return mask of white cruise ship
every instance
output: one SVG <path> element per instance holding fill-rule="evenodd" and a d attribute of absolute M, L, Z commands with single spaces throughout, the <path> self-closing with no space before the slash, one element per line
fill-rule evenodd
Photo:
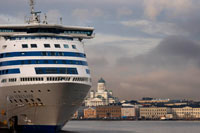
<path fill-rule="evenodd" d="M 0 25 L 0 102 L 0 122 L 5 124 L 10 128 L 19 130 L 20 132 L 34 132 L 53 133 L 61 129 L 71 117 L 76 110 L 82 103 L 88 92 L 91 86 L 90 70 L 89 70 L 84 49 L 83 39 L 92 39 L 94 36 L 93 32 L 95 28 L 89 27 L 76 27 L 48 24 L 47 20 L 41 21 L 39 15 L 40 12 L 34 12 L 34 1 L 30 0 L 31 12 L 31 16 L 27 22 L 27 24 L 19 25 Z"/>

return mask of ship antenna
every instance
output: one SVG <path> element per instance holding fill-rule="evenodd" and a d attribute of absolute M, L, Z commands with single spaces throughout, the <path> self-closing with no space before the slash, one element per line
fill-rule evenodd
<path fill-rule="evenodd" d="M 60 17 L 60 23 L 62 26 L 62 17 Z"/>
<path fill-rule="evenodd" d="M 43 24 L 48 24 L 47 17 L 46 13 L 45 15 L 44 13 L 44 19 Z"/>
<path fill-rule="evenodd" d="M 30 23 L 39 24 L 40 22 L 40 15 L 38 15 L 42 12 L 35 12 L 34 5 L 35 7 L 35 0 L 30 0 L 30 4 L 31 12 L 30 12 L 32 16 L 31 17 L 28 21 L 28 23 Z"/>
<path fill-rule="evenodd" d="M 34 8 L 35 2 L 34 0 L 30 0 L 31 13 L 33 16 L 34 12 Z"/>

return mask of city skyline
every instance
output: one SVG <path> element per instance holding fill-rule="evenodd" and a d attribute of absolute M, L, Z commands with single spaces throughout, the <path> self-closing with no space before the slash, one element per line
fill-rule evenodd
<path fill-rule="evenodd" d="M 199 99 L 200 75 L 200 44 L 199 40 L 200 26 L 200 18 L 199 11 L 200 1 L 196 0 L 100 0 L 102 1 L 94 0 L 36 0 L 36 10 L 40 9 L 47 14 L 50 23 L 59 23 L 59 17 L 63 18 L 62 24 L 69 25 L 91 26 L 95 27 L 96 36 L 94 40 L 86 40 L 87 44 L 85 46 L 93 80 L 93 85 L 92 89 L 96 89 L 96 85 L 99 78 L 102 77 L 106 80 L 108 88 L 114 91 L 114 95 L 122 99 L 139 99 L 145 96 L 176 99 Z M 1 2 L 0 9 L 0 24 L 11 23 L 20 23 L 24 21 L 24 16 L 29 14 L 28 4 L 28 0 L 9 0 Z"/>

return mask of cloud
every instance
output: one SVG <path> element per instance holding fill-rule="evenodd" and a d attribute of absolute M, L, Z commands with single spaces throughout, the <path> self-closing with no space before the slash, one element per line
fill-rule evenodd
<path fill-rule="evenodd" d="M 138 56 L 134 58 L 130 57 L 122 57 L 122 58 L 118 60 L 118 66 L 126 66 L 133 67 L 137 68 L 137 71 L 144 72 L 149 72 L 158 70 L 163 69 L 170 70 L 183 68 L 183 69 L 191 65 L 198 66 L 200 59 L 197 57 L 200 57 L 200 48 L 199 44 L 196 43 L 183 37 L 175 36 L 170 36 L 172 37 L 168 37 L 165 39 L 158 45 L 148 53 L 147 54 L 139 55 Z"/>
<path fill-rule="evenodd" d="M 87 51 L 91 51 L 93 52 L 88 52 L 89 56 L 89 63 L 92 58 L 94 62 L 90 65 L 92 72 L 92 76 L 94 80 L 93 84 L 95 85 L 99 77 L 103 77 L 107 80 L 108 88 L 113 90 L 116 96 L 119 96 L 120 98 L 133 99 L 139 99 L 144 96 L 177 99 L 181 99 L 185 98 L 190 99 L 197 99 L 200 97 L 198 95 L 200 82 L 199 78 L 200 74 L 200 44 L 193 41 L 182 36 L 170 36 L 161 41 L 160 44 L 152 48 L 145 54 L 140 54 L 136 56 L 130 56 L 128 53 L 134 49 L 122 49 L 117 45 L 105 45 L 101 46 L 95 45 L 94 47 L 88 46 Z M 112 57 L 110 56 L 117 56 L 116 64 L 110 64 Z M 102 61 L 95 58 L 99 57 L 104 60 Z M 96 85 L 92 87 L 95 89 Z M 96 64 L 94 60 L 97 60 Z"/>
<path fill-rule="evenodd" d="M 144 0 L 144 9 L 145 15 L 149 17 L 151 19 L 156 19 L 156 17 L 160 15 L 162 13 L 166 11 L 171 12 L 171 15 L 175 15 L 175 16 L 179 15 L 183 15 L 187 13 L 192 9 L 193 9 L 195 4 L 195 0 Z"/>
<path fill-rule="evenodd" d="M 95 38 L 89 41 L 87 41 L 86 47 L 85 47 L 88 54 L 88 58 L 102 57 L 107 58 L 108 61 L 109 59 L 109 63 L 114 64 L 118 58 L 126 56 L 133 57 L 144 53 L 147 52 L 153 48 L 158 44 L 160 40 L 156 38 L 130 37 L 125 37 L 117 35 L 103 34 L 99 34 L 101 33 L 97 34 L 96 34 Z"/>
<path fill-rule="evenodd" d="M 124 85 L 121 85 L 121 88 L 126 96 L 129 97 L 141 98 L 141 96 L 159 97 L 163 98 L 180 99 L 198 99 L 199 87 L 200 83 L 198 78 L 200 75 L 200 70 L 197 68 L 190 67 L 192 68 L 188 68 L 183 71 L 171 71 L 165 70 L 155 71 L 148 73 L 130 76 L 126 76 L 128 77 L 122 82 L 127 82 L 128 86 Z"/>
<path fill-rule="evenodd" d="M 19 24 L 24 22 L 24 20 L 19 18 L 22 16 L 18 15 L 20 16 L 14 16 L 2 14 L 0 14 L 0 23 L 3 24 Z"/>
<path fill-rule="evenodd" d="M 177 36 L 172 36 L 165 39 L 157 46 L 149 52 L 149 53 L 132 58 L 133 57 L 123 57 L 118 60 L 116 71 L 119 70 L 123 70 L 123 72 L 120 72 L 120 76 L 123 80 L 120 81 L 124 84 L 121 84 L 121 88 L 126 90 L 129 93 L 123 94 L 131 98 L 130 93 L 131 91 L 133 96 L 135 92 L 140 93 L 137 95 L 144 96 L 158 97 L 167 98 L 165 97 L 174 98 L 182 98 L 197 99 L 198 87 L 200 85 L 200 81 L 198 77 L 200 76 L 200 65 L 199 67 L 200 61 L 200 45 L 190 40 L 183 37 Z"/>
<path fill-rule="evenodd" d="M 105 78 L 109 89 L 112 89 L 115 94 L 121 98 L 126 99 L 137 99 L 146 96 L 169 98 L 198 98 L 199 89 L 199 72 L 200 62 L 199 60 L 200 54 L 199 46 L 200 22 L 199 7 L 200 3 L 199 0 L 114 0 L 66 0 L 44 0 L 42 1 L 36 1 L 36 9 L 41 9 L 48 13 L 48 20 L 52 23 L 58 23 L 59 18 L 63 16 L 63 22 L 69 25 L 92 25 L 95 27 L 96 37 L 91 40 L 87 40 L 85 46 L 89 65 L 91 70 L 94 85 L 93 88 L 96 89 L 96 82 L 101 77 Z M 9 18 L 11 23 L 23 23 L 24 15 L 17 15 L 20 13 L 29 12 L 28 2 L 25 0 L 16 0 L 16 2 L 8 0 L 1 2 L 0 9 L 0 23 L 7 23 Z"/>
<path fill-rule="evenodd" d="M 140 37 L 124 36 L 117 35 L 115 34 L 97 33 L 95 36 L 95 38 L 89 42 L 89 45 L 93 45 L 96 44 L 100 45 L 105 44 L 116 44 L 116 46 L 119 42 L 126 46 L 127 42 L 129 43 L 127 44 L 134 45 L 138 44 L 145 45 L 152 45 L 157 44 L 160 40 L 160 38 L 154 38 Z"/>
<path fill-rule="evenodd" d="M 136 20 L 122 21 L 121 24 L 128 27 L 136 28 L 145 33 L 150 35 L 163 36 L 178 35 L 176 34 L 182 35 L 180 34 L 184 35 L 188 34 L 182 30 L 175 24 L 174 23 L 166 22 L 153 21 L 149 20 L 139 19 L 141 20 Z"/>
<path fill-rule="evenodd" d="M 48 18 L 47 19 L 49 23 L 55 23 L 53 24 L 57 23 L 55 24 L 60 24 L 60 18 L 62 18 L 62 16 L 60 12 L 58 11 L 60 10 L 50 10 L 47 12 L 47 16 Z"/>
<path fill-rule="evenodd" d="M 72 15 L 75 19 L 76 18 L 80 20 L 85 20 L 83 21 L 87 20 L 90 20 L 92 18 L 96 18 L 104 16 L 104 12 L 100 9 L 97 8 L 93 9 L 88 9 L 82 8 L 84 9 L 74 9 L 72 13 Z"/>
<path fill-rule="evenodd" d="M 119 8 L 117 11 L 117 13 L 118 17 L 129 16 L 133 14 L 133 11 L 130 9 L 126 7 L 121 7 L 123 8 Z"/>

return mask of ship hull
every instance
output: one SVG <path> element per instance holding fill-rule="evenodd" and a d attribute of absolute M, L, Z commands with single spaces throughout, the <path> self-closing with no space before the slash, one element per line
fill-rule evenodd
<path fill-rule="evenodd" d="M 82 103 L 89 90 L 91 86 L 90 85 L 75 83 L 50 83 L 46 84 L 42 84 L 26 85 L 7 87 L 0 87 L 0 107 L 1 111 L 5 111 L 7 113 L 3 116 L 1 121 L 5 121 L 5 118 L 8 122 L 13 117 L 17 118 L 17 124 L 20 129 L 26 132 L 34 131 L 36 130 L 45 132 L 46 131 L 49 133 L 51 129 L 52 133 L 62 128 L 71 117 L 77 109 Z"/>

